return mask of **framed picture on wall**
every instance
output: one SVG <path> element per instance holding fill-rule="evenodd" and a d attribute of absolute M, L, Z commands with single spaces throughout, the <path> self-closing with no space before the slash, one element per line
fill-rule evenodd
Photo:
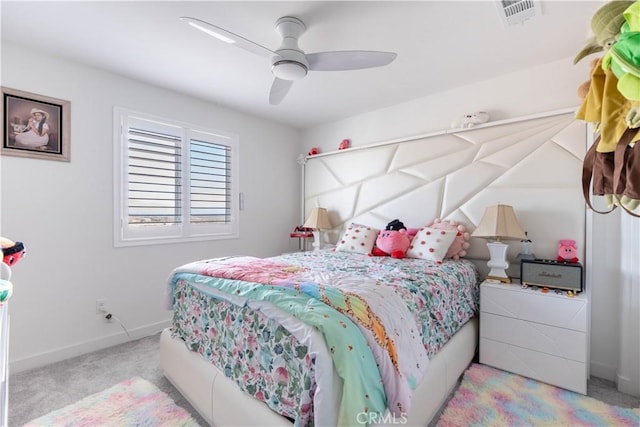
<path fill-rule="evenodd" d="M 4 135 L 1 153 L 5 155 L 34 158 L 63 161 L 70 161 L 70 102 L 50 97 L 8 88 L 2 86 L 3 106 L 3 125 Z"/>

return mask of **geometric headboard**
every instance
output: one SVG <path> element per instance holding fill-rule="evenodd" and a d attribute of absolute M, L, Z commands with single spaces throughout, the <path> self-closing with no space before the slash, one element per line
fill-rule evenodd
<path fill-rule="evenodd" d="M 364 224 L 383 229 L 390 220 L 398 218 L 408 227 L 418 227 L 432 222 L 434 218 L 451 219 L 466 225 L 470 233 L 477 226 L 487 206 L 499 203 L 513 206 L 519 222 L 533 242 L 533 251 L 538 258 L 555 258 L 559 239 L 568 238 L 577 240 L 580 260 L 584 260 L 585 230 L 585 205 L 581 190 L 582 161 L 586 150 L 586 124 L 575 119 L 574 111 L 565 110 L 516 120 L 489 123 L 468 129 L 455 129 L 306 157 L 304 168 L 305 218 L 314 206 L 326 207 L 334 229 L 326 233 L 329 243 L 335 243 L 342 230 L 352 222 Z M 488 259 L 489 254 L 484 240 L 472 238 L 468 258 Z M 512 242 L 508 258 L 513 260 L 522 247 L 518 242 Z"/>

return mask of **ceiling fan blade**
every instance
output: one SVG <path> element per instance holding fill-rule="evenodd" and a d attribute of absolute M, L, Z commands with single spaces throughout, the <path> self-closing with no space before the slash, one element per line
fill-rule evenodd
<path fill-rule="evenodd" d="M 270 91 L 269 100 L 270 105 L 278 105 L 282 101 L 289 91 L 293 83 L 293 80 L 286 80 L 275 78 Z"/>
<path fill-rule="evenodd" d="M 363 69 L 384 66 L 389 64 L 397 57 L 397 53 L 376 51 L 335 51 L 331 52 L 321 52 L 308 54 L 306 55 L 309 65 L 309 70 L 320 71 L 337 71 Z"/>
<path fill-rule="evenodd" d="M 197 18 L 187 17 L 180 17 L 180 19 L 197 29 L 206 33 L 224 42 L 236 45 L 236 46 L 253 53 L 263 56 L 269 57 L 275 54 L 273 51 L 241 36 Z"/>

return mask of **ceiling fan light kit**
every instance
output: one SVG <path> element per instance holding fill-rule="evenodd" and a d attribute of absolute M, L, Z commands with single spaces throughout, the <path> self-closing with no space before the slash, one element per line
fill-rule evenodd
<path fill-rule="evenodd" d="M 305 65 L 297 61 L 291 60 L 278 60 L 272 64 L 272 72 L 275 77 L 285 80 L 297 80 L 307 75 L 308 69 Z"/>
<path fill-rule="evenodd" d="M 299 19 L 288 15 L 277 19 L 275 28 L 282 38 L 281 46 L 277 50 L 273 51 L 259 44 L 219 27 L 196 18 L 186 17 L 180 18 L 193 27 L 220 40 L 227 42 L 256 54 L 271 57 L 271 70 L 275 78 L 272 85 L 269 97 L 269 103 L 273 105 L 279 104 L 287 94 L 294 80 L 298 80 L 306 76 L 309 70 L 316 71 L 339 71 L 354 70 L 378 67 L 390 64 L 396 57 L 397 53 L 374 51 L 347 51 L 319 52 L 307 54 L 298 47 L 298 39 L 306 31 L 306 25 Z"/>

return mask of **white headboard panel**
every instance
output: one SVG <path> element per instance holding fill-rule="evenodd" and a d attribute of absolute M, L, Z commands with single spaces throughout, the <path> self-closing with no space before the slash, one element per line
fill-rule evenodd
<path fill-rule="evenodd" d="M 576 120 L 573 111 L 566 110 L 521 119 L 490 123 L 473 128 L 452 130 L 312 156 L 305 160 L 305 217 L 315 205 L 327 208 L 334 229 L 328 233 L 328 240 L 333 243 L 348 224 L 356 222 L 381 228 L 397 217 L 408 227 L 419 227 L 439 218 L 456 220 L 472 231 L 479 222 L 486 207 L 498 203 L 512 205 L 521 224 L 533 242 L 533 251 L 539 258 L 555 258 L 558 240 L 566 238 L 577 240 L 581 260 L 584 260 L 585 206 L 581 189 L 582 160 L 586 150 L 586 125 Z M 472 238 L 468 257 L 487 260 L 489 256 L 484 240 Z M 521 244 L 513 242 L 509 255 L 512 260 L 521 249 Z"/>

